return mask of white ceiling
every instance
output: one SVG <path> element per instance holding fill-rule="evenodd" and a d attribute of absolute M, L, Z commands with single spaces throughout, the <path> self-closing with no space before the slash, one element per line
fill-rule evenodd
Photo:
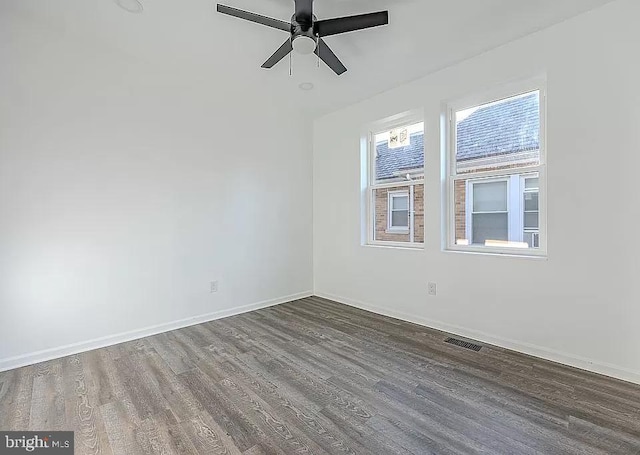
<path fill-rule="evenodd" d="M 279 97 L 299 100 L 305 111 L 316 114 L 337 109 L 543 28 L 604 4 L 612 0 L 315 0 L 315 13 L 319 19 L 390 9 L 390 26 L 326 38 L 327 42 L 350 70 L 338 78 L 323 64 L 317 69 L 315 56 L 293 56 L 294 77 L 289 77 L 289 59 L 284 60 L 271 70 L 264 70 L 259 67 L 286 39 L 286 33 L 216 13 L 214 0 L 141 0 L 145 8 L 143 14 L 130 14 L 121 9 L 111 0 L 0 0 L 0 9 L 30 17 L 86 42 L 95 42 L 97 49 L 108 47 L 153 65 L 160 70 L 177 71 L 194 84 L 201 84 L 215 90 L 226 84 L 257 85 Z M 226 4 L 288 21 L 293 11 L 293 0 L 222 0 Z M 310 92 L 302 92 L 297 85 L 304 81 L 314 82 L 316 88 Z"/>

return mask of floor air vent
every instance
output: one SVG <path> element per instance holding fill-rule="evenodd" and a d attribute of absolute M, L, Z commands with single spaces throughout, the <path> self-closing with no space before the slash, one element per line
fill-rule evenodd
<path fill-rule="evenodd" d="M 468 349 L 478 352 L 483 347 L 481 346 L 473 343 L 467 342 L 453 338 L 449 338 L 445 340 L 445 342 L 451 344 Z"/>

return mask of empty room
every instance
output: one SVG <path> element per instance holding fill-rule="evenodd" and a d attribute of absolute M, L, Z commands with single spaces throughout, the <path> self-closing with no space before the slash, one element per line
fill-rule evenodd
<path fill-rule="evenodd" d="M 206 455 L 319 454 L 640 455 L 640 243 L 632 229 L 640 220 L 636 168 L 640 169 L 640 1 L 629 0 L 220 0 L 0 0 L 0 454 Z"/>

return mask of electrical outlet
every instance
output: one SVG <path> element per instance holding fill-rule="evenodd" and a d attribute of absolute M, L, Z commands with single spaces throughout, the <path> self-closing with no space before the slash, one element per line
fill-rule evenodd
<path fill-rule="evenodd" d="M 211 281 L 210 284 L 210 293 L 214 293 L 218 292 L 218 281 Z"/>
<path fill-rule="evenodd" d="M 432 282 L 428 283 L 428 294 L 431 296 L 436 296 L 437 294 L 437 284 Z"/>

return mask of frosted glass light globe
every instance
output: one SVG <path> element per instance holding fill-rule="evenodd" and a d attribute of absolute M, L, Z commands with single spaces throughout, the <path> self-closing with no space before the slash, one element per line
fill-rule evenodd
<path fill-rule="evenodd" d="M 308 36 L 300 36 L 295 38 L 293 42 L 293 48 L 295 52 L 299 54 L 306 55 L 310 54 L 314 52 L 316 48 L 316 41 Z"/>

